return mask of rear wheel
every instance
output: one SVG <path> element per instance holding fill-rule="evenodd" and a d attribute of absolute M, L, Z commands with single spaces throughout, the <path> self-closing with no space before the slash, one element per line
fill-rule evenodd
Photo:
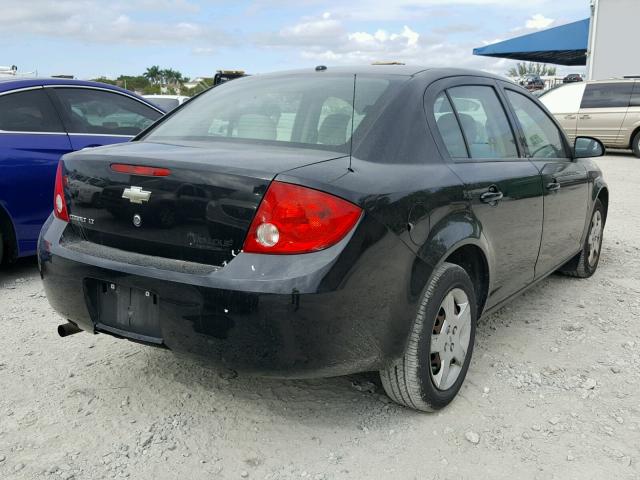
<path fill-rule="evenodd" d="M 474 286 L 466 271 L 457 265 L 444 263 L 434 274 L 424 291 L 404 355 L 399 359 L 392 362 L 379 372 L 386 394 L 399 404 L 421 411 L 434 411 L 442 408 L 452 401 L 458 392 L 466 376 L 473 350 L 477 312 L 477 307 Z"/>
<path fill-rule="evenodd" d="M 632 148 L 633 152 L 636 157 L 640 158 L 640 131 L 634 135 L 632 142 Z"/>
<path fill-rule="evenodd" d="M 561 269 L 561 273 L 580 278 L 587 278 L 593 275 L 598 267 L 602 245 L 602 240 L 605 218 L 605 213 L 603 205 L 599 199 L 596 199 L 594 211 L 591 220 L 588 232 L 581 252 L 571 261 Z"/>

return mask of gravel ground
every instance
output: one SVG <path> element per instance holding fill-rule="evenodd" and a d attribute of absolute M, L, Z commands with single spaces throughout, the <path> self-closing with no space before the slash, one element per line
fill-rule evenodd
<path fill-rule="evenodd" d="M 474 357 L 468 377 L 456 401 L 438 414 L 419 414 L 390 403 L 373 374 L 311 381 L 281 381 L 236 377 L 233 372 L 211 370 L 163 351 L 100 335 L 80 334 L 61 340 L 54 329 L 61 321 L 48 306 L 33 260 L 23 261 L 0 272 L 0 324 L 5 332 L 0 337 L 0 479 L 92 479 L 129 477 L 136 479 L 374 479 L 580 479 L 597 478 L 636 479 L 640 477 L 640 177 L 640 160 L 619 153 L 600 160 L 611 188 L 611 203 L 600 267 L 593 279 L 580 280 L 554 275 L 479 324 Z"/>

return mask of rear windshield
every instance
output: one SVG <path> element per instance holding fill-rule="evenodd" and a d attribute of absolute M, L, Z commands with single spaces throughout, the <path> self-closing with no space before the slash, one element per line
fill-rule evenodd
<path fill-rule="evenodd" d="M 380 108 L 384 98 L 400 80 L 396 78 L 335 76 L 319 73 L 314 75 L 258 76 L 235 80 L 216 87 L 198 97 L 154 128 L 145 136 L 144 140 L 163 143 L 172 143 L 234 140 L 232 141 L 262 142 L 328 149 L 349 152 L 349 142 L 353 132 L 364 129 Z"/>

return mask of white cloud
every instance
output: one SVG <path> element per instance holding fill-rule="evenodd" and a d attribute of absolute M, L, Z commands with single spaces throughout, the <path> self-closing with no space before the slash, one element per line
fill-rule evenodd
<path fill-rule="evenodd" d="M 554 19 L 550 19 L 541 14 L 534 14 L 531 18 L 526 21 L 525 26 L 528 29 L 544 29 L 550 27 L 554 23 Z"/>
<path fill-rule="evenodd" d="M 118 44 L 123 43 L 148 44 L 171 44 L 176 42 L 229 43 L 231 36 L 206 24 L 181 21 L 171 21 L 139 20 L 138 18 L 152 17 L 156 15 L 138 15 L 142 12 L 177 12 L 181 14 L 199 12 L 199 7 L 186 0 L 114 0 L 107 2 L 96 0 L 58 0 L 54 2 L 43 0 L 31 0 L 27 2 L 9 1 L 0 18 L 0 30 L 5 35 L 12 34 L 17 35 L 32 34 L 46 37 L 74 39 L 86 43 Z M 183 15 L 172 15 L 177 18 Z"/>

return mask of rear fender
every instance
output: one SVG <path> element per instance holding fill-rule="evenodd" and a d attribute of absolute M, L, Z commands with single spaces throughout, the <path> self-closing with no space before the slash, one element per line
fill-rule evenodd
<path fill-rule="evenodd" d="M 482 231 L 481 225 L 477 219 L 466 211 L 451 214 L 432 226 L 428 238 L 420 247 L 411 270 L 410 291 L 412 297 L 419 297 L 434 271 L 438 269 L 453 252 L 466 245 L 474 245 L 481 249 L 485 256 L 489 272 L 489 281 L 491 283 L 494 259 L 493 253 Z"/>

